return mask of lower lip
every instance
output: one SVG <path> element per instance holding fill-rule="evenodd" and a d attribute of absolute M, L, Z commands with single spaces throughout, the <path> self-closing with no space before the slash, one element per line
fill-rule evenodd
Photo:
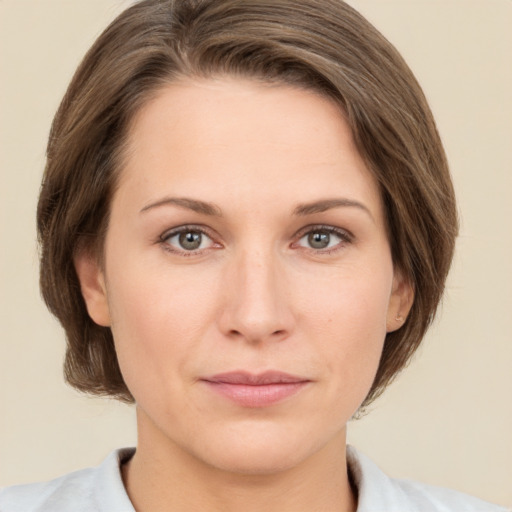
<path fill-rule="evenodd" d="M 290 383 L 280 383 L 260 385 L 255 385 L 235 384 L 219 382 L 204 381 L 213 391 L 225 397 L 242 406 L 255 408 L 269 406 L 280 402 L 294 395 L 304 388 L 308 383 L 307 381 Z"/>

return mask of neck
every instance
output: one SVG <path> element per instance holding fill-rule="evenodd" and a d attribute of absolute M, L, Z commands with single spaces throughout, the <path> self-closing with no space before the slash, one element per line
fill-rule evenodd
<path fill-rule="evenodd" d="M 178 512 L 200 511 L 209 512 L 255 511 L 278 512 L 326 511 L 355 512 L 356 501 L 349 482 L 346 461 L 345 431 L 308 458 L 291 468 L 279 469 L 256 474 L 230 472 L 207 464 L 169 440 L 155 426 L 139 421 L 138 446 L 134 457 L 123 468 L 123 479 L 129 496 L 137 512 L 161 512 L 171 510 Z"/>

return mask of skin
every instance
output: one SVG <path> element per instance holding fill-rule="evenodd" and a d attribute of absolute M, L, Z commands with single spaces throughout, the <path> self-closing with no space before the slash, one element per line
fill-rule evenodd
<path fill-rule="evenodd" d="M 75 263 L 90 316 L 96 323 L 112 327 L 121 370 L 137 403 L 138 445 L 135 456 L 122 470 L 127 491 L 138 512 L 206 510 L 211 511 L 354 511 L 357 503 L 349 483 L 345 459 L 346 425 L 368 393 L 377 369 L 386 333 L 401 327 L 412 302 L 412 290 L 393 266 L 378 186 L 354 146 L 351 133 L 336 103 L 310 91 L 224 77 L 216 79 L 184 81 L 167 86 L 140 111 L 132 125 L 126 158 L 114 197 L 102 265 L 86 254 L 77 256 Z M 238 369 L 256 373 L 271 369 L 298 375 L 310 381 L 298 393 L 268 407 L 243 407 L 211 391 L 201 378 Z M 181 245 L 177 227 L 202 240 L 195 251 Z M 214 204 L 210 213 L 188 200 Z M 314 245 L 316 234 L 327 246 Z"/>

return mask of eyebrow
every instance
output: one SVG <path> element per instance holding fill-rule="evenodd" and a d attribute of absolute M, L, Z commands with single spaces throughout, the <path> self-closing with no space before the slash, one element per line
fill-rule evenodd
<path fill-rule="evenodd" d="M 346 198 L 330 198 L 297 205 L 292 213 L 297 216 L 305 216 L 324 212 L 334 208 L 343 207 L 352 207 L 360 209 L 368 214 L 373 221 L 373 216 L 368 208 L 361 202 Z M 167 205 L 172 205 L 188 209 L 204 215 L 222 217 L 221 209 L 213 203 L 203 201 L 195 199 L 178 197 L 166 197 L 141 208 L 140 214 L 155 208 Z"/>
<path fill-rule="evenodd" d="M 170 197 L 166 197 L 162 199 L 143 207 L 139 213 L 142 213 L 161 206 L 168 205 L 173 205 L 192 210 L 198 213 L 211 216 L 222 216 L 220 208 L 212 203 L 189 198 Z"/>
<path fill-rule="evenodd" d="M 364 204 L 358 201 L 346 198 L 332 198 L 330 199 L 325 199 L 308 203 L 300 204 L 294 209 L 294 215 L 301 216 L 305 216 L 317 213 L 321 213 L 334 208 L 343 207 L 352 207 L 360 209 L 368 214 L 373 221 L 375 221 L 371 212 Z"/>

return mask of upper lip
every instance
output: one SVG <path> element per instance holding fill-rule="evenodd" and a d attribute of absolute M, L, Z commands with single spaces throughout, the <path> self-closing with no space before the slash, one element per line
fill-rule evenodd
<path fill-rule="evenodd" d="M 292 383 L 307 382 L 311 379 L 293 375 L 279 371 L 272 370 L 256 374 L 244 371 L 238 371 L 222 373 L 218 374 L 202 379 L 209 382 L 244 385 L 265 385 L 285 383 Z"/>

